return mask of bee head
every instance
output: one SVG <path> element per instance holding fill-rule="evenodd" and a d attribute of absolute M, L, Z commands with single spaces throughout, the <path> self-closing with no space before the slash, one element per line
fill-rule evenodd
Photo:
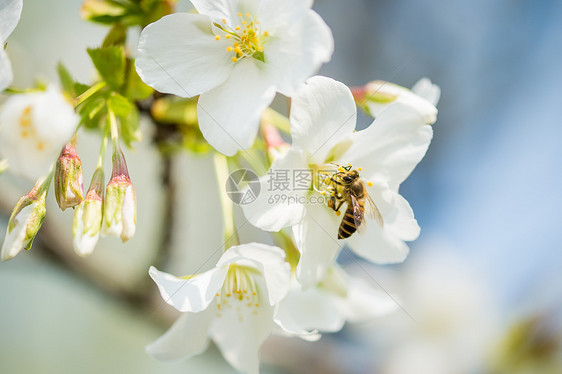
<path fill-rule="evenodd" d="M 359 177 L 359 174 L 357 170 L 353 170 L 348 173 L 347 173 L 342 177 L 343 181 L 347 182 L 351 182 L 353 181 Z"/>

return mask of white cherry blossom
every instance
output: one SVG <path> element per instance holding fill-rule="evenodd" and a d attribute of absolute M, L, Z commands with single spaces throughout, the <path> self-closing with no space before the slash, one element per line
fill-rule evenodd
<path fill-rule="evenodd" d="M 338 237 L 338 228 L 342 220 L 326 203 L 326 194 L 322 195 L 317 182 L 305 189 L 288 191 L 284 200 L 273 198 L 280 191 L 272 191 L 270 184 L 271 176 L 277 171 L 289 170 L 289 177 L 293 177 L 292 170 L 310 170 L 314 175 L 334 172 L 336 167 L 332 163 L 347 165 L 358 171 L 369 195 L 380 212 L 385 225 L 381 226 L 374 220 L 367 220 L 365 235 L 353 234 L 346 243 L 359 255 L 375 263 L 394 263 L 403 261 L 409 252 L 405 241 L 412 241 L 418 237 L 420 229 L 408 203 L 398 192 L 399 185 L 405 180 L 425 154 L 432 137 L 432 128 L 427 123 L 425 113 L 403 101 L 387 106 L 367 129 L 355 132 L 356 108 L 353 97 L 349 89 L 341 83 L 325 77 L 313 77 L 308 80 L 293 99 L 290 117 L 292 137 L 292 147 L 285 155 L 274 161 L 268 174 L 261 179 L 262 186 L 261 193 L 254 203 L 242 206 L 247 219 L 254 225 L 265 230 L 277 231 L 284 227 L 293 226 L 297 246 L 302 254 L 297 270 L 298 279 L 305 289 L 313 286 L 323 279 L 343 243 Z"/>
<path fill-rule="evenodd" d="M 335 264 L 327 273 L 325 278 L 314 287 L 304 290 L 295 278 L 292 278 L 291 288 L 288 294 L 280 303 L 276 311 L 275 320 L 286 331 L 333 332 L 340 331 L 345 322 L 358 323 L 364 323 L 394 312 L 398 306 L 390 296 L 374 288 L 363 279 L 354 277 L 349 277 L 344 270 Z M 308 335 L 302 334 L 306 340 Z"/>
<path fill-rule="evenodd" d="M 23 4 L 23 0 L 0 0 L 0 91 L 2 91 L 10 85 L 13 79 L 13 76 L 11 64 L 7 54 L 4 49 L 4 45 L 19 21 L 21 15 Z"/>
<path fill-rule="evenodd" d="M 46 173 L 51 165 L 58 157 L 63 146 L 69 141 L 81 118 L 75 113 L 72 105 L 56 87 L 49 86 L 46 91 L 21 94 L 11 96 L 0 109 L 0 152 L 7 159 L 11 170 L 32 179 L 36 179 Z"/>
<path fill-rule="evenodd" d="M 191 0 L 199 14 L 178 13 L 166 16 L 145 28 L 140 37 L 136 67 L 142 80 L 159 91 L 186 97 L 200 95 L 197 113 L 201 131 L 208 142 L 219 151 L 229 156 L 241 149 L 247 149 L 253 144 L 263 111 L 272 101 L 277 91 L 290 97 L 304 81 L 318 70 L 321 64 L 329 61 L 333 52 L 333 38 L 330 30 L 320 16 L 311 9 L 312 1 L 304 0 Z"/>
<path fill-rule="evenodd" d="M 284 298 L 288 291 L 290 278 L 290 265 L 284 261 L 285 253 L 279 248 L 257 243 L 249 243 L 229 248 L 212 270 L 189 277 L 179 278 L 150 267 L 149 273 L 158 286 L 164 301 L 183 313 L 170 329 L 162 336 L 146 347 L 147 351 L 158 359 L 167 360 L 177 360 L 197 354 L 205 350 L 211 338 L 214 341 L 227 361 L 235 368 L 241 372 L 254 374 L 259 372 L 258 352 L 261 345 L 271 332 L 274 326 L 273 315 L 275 306 Z"/>

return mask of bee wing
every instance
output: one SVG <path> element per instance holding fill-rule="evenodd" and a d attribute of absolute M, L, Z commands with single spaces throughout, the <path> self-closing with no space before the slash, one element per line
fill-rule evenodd
<path fill-rule="evenodd" d="M 364 217 L 364 209 L 359 203 L 355 196 L 354 196 L 350 194 L 350 200 L 352 205 L 353 211 L 353 217 L 355 226 L 357 230 L 360 234 L 364 234 L 366 227 L 366 223 Z"/>
<path fill-rule="evenodd" d="M 381 228 L 384 228 L 384 223 L 383 218 L 379 210 L 376 205 L 371 198 L 367 193 L 365 189 L 365 212 L 367 216 L 367 217 L 375 219 L 375 220 Z"/>

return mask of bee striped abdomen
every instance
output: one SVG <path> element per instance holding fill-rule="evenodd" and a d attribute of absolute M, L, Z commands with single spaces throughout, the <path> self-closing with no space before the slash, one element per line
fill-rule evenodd
<path fill-rule="evenodd" d="M 344 239 L 350 237 L 357 230 L 356 223 L 356 218 L 354 215 L 353 207 L 350 203 L 348 205 L 338 230 L 338 239 Z M 364 209 L 362 201 L 358 201 L 360 206 L 362 211 Z"/>

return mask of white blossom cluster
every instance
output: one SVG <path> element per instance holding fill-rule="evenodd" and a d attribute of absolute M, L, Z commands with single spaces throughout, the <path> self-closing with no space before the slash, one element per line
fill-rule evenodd
<path fill-rule="evenodd" d="M 290 98 L 290 144 L 264 135 L 267 150 L 272 158 L 268 174 L 260 178 L 261 191 L 254 201 L 240 206 L 250 224 L 284 238 L 283 244 L 238 243 L 231 208 L 225 207 L 225 236 L 228 247 L 214 268 L 203 273 L 177 277 L 150 267 L 149 274 L 157 285 L 163 300 L 183 314 L 164 335 L 146 347 L 148 352 L 161 360 L 175 360 L 198 354 L 213 340 L 229 363 L 242 373 L 259 373 L 259 348 L 271 333 L 317 340 L 320 333 L 340 331 L 345 322 L 363 322 L 392 312 L 397 306 L 392 299 L 371 285 L 345 272 L 335 260 L 345 244 L 358 255 L 377 265 L 404 261 L 409 251 L 406 242 L 415 240 L 421 232 L 409 203 L 399 194 L 399 187 L 425 155 L 432 138 L 432 125 L 436 120 L 439 88 L 424 78 L 411 90 L 384 82 L 371 82 L 362 93 L 353 92 L 341 82 L 315 74 L 333 55 L 334 43 L 331 31 L 321 17 L 311 9 L 313 0 L 190 0 L 197 12 L 169 14 L 142 29 L 135 64 L 137 74 L 144 83 L 159 92 L 186 98 L 197 97 L 197 121 L 202 135 L 217 152 L 230 158 L 254 146 L 260 128 L 265 135 L 272 130 L 265 114 L 277 93 Z M 45 92 L 9 98 L 0 112 L 0 151 L 16 172 L 36 177 L 43 176 L 62 147 L 69 142 L 80 119 L 63 96 L 50 88 Z M 82 181 L 63 185 L 61 198 L 67 206 L 75 207 L 75 247 L 81 256 L 93 252 L 99 231 L 127 240 L 134 234 L 136 211 L 135 198 L 121 150 L 114 152 L 114 172 L 107 188 L 102 217 L 103 177 L 95 174 L 85 199 L 82 193 Z M 29 248 L 36 232 L 27 232 L 38 196 L 32 195 L 33 202 L 14 212 L 2 252 L 3 259 L 11 258 L 24 247 Z M 267 176 L 279 170 L 306 170 L 325 177 L 325 184 L 312 180 L 303 188 L 289 192 L 291 201 L 272 198 L 275 192 L 268 188 Z M 353 216 L 358 233 L 351 232 L 348 239 L 337 238 L 354 200 L 370 201 L 377 213 L 368 215 L 365 206 L 356 201 Z M 344 175 L 355 170 L 364 190 L 354 197 L 342 187 Z M 355 130 L 358 104 L 376 119 L 365 130 Z M 3 42 L 16 24 L 0 31 L 0 38 Z M 2 82 L 9 84 L 10 78 L 2 64 Z M 17 22 L 16 11 L 1 15 Z M 117 131 L 110 127 L 114 146 Z"/>

